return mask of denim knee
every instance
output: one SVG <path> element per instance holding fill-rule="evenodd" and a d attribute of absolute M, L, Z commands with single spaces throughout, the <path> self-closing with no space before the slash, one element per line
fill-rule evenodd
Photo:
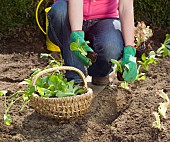
<path fill-rule="evenodd" d="M 58 22 L 62 22 L 62 19 L 65 19 L 67 16 L 67 9 L 68 3 L 64 0 L 59 0 L 53 4 L 49 12 L 48 13 L 49 18 L 52 20 L 54 20 Z"/>

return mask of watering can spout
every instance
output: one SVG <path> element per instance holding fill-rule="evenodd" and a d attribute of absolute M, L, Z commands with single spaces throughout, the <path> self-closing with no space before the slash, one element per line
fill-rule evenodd
<path fill-rule="evenodd" d="M 46 36 L 46 45 L 48 50 L 51 51 L 56 52 L 60 52 L 60 50 L 59 46 L 58 46 L 51 42 L 49 38 L 47 32 L 48 34 L 48 23 L 49 25 L 48 20 L 47 13 L 50 11 L 51 7 L 49 7 L 45 9 L 46 19 L 46 31 L 44 31 L 44 30 L 41 26 L 39 22 L 38 15 L 38 11 L 40 6 L 43 1 L 44 0 L 40 0 L 40 1 L 37 6 L 36 11 L 36 20 L 37 24 L 40 29 Z"/>

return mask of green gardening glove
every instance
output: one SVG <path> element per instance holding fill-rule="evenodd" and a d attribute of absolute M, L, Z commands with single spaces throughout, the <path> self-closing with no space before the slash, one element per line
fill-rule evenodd
<path fill-rule="evenodd" d="M 124 69 L 123 76 L 124 80 L 128 82 L 132 81 L 132 84 L 135 80 L 137 75 L 137 67 L 135 55 L 136 55 L 136 49 L 131 46 L 126 46 L 124 49 L 124 51 L 122 61 L 122 66 L 123 66 L 125 70 Z"/>
<path fill-rule="evenodd" d="M 84 39 L 84 32 L 82 31 L 76 31 L 72 32 L 70 37 L 72 42 L 76 42 L 77 39 L 79 39 L 79 43 L 80 45 L 85 43 L 84 47 L 83 49 L 87 52 L 87 57 L 83 55 L 82 55 L 80 51 L 73 51 L 73 52 L 85 66 L 88 67 L 93 63 L 91 62 L 95 62 L 97 57 L 96 53 L 94 52 L 92 48 L 88 46 Z"/>

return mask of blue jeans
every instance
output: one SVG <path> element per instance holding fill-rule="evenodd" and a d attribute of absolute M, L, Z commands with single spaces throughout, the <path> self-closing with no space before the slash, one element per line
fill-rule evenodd
<path fill-rule="evenodd" d="M 71 66 L 75 67 L 79 69 L 86 75 L 89 74 L 87 75 L 98 77 L 103 77 L 109 74 L 112 70 L 112 65 L 110 61 L 111 59 L 115 59 L 118 60 L 121 58 L 123 49 L 124 47 L 124 43 L 121 32 L 120 24 L 120 20 L 118 19 L 113 18 L 105 19 L 96 19 L 88 20 L 83 22 L 83 29 L 85 33 L 85 40 L 90 42 L 90 46 L 98 55 L 96 62 L 94 63 L 86 70 L 84 66 L 79 60 L 73 53 L 70 49 L 70 42 L 71 44 L 70 36 L 71 30 L 69 22 L 68 11 L 68 4 L 69 3 L 64 0 L 59 0 L 53 4 L 51 9 L 48 14 L 49 23 L 48 34 L 49 39 L 55 44 L 59 46 L 60 47 L 62 56 L 64 60 L 64 64 L 67 66 Z M 67 79 L 70 80 L 74 79 L 77 83 L 82 81 L 81 77 L 76 73 L 71 71 L 67 71 L 66 76 Z"/>

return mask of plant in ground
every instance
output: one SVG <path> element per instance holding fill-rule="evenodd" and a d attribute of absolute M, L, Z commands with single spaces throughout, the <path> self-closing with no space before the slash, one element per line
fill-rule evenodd
<path fill-rule="evenodd" d="M 111 59 L 111 63 L 114 65 L 116 65 L 115 73 L 116 72 L 117 73 L 117 77 L 119 81 L 124 81 L 123 76 L 123 68 L 121 64 L 121 61 L 118 61 L 114 59 Z M 141 81 L 139 80 L 145 80 L 146 78 L 145 73 L 140 73 L 140 69 L 141 65 L 139 65 L 138 68 L 137 72 L 137 76 L 135 80 Z M 121 85 L 122 88 L 129 89 L 128 84 L 128 82 L 122 82 Z M 124 66 L 128 68 L 128 66 L 126 65 Z"/>
<path fill-rule="evenodd" d="M 162 116 L 165 120 L 166 118 L 166 113 L 168 108 L 170 108 L 170 100 L 167 94 L 162 91 L 164 90 L 159 90 L 159 94 L 164 100 L 164 102 L 163 103 L 159 103 L 158 110 L 158 112 L 153 112 L 154 115 L 156 120 L 153 122 L 152 127 L 155 128 L 160 129 L 158 130 L 164 129 L 161 123 L 161 118 Z"/>
<path fill-rule="evenodd" d="M 161 56 L 165 57 L 169 55 L 170 55 L 170 34 L 166 34 L 166 38 L 164 42 L 161 46 L 161 47 L 157 49 L 156 53 L 160 54 Z"/>
<path fill-rule="evenodd" d="M 114 59 L 111 59 L 111 63 L 114 65 L 116 65 L 115 73 L 116 72 L 117 73 L 117 77 L 119 81 L 123 81 L 125 82 L 122 82 L 120 85 L 121 87 L 125 89 L 129 89 L 128 84 L 129 83 L 125 81 L 124 80 L 123 77 L 123 72 L 124 70 L 122 66 L 121 61 L 118 61 Z M 129 68 L 128 65 L 125 65 L 125 67 Z"/>
<path fill-rule="evenodd" d="M 119 85 L 123 88 L 128 90 L 129 89 L 128 82 L 125 81 L 123 82 Z"/>
<path fill-rule="evenodd" d="M 113 65 L 116 65 L 115 72 L 117 73 L 117 77 L 119 81 L 124 81 L 123 76 L 123 68 L 121 63 L 121 59 L 120 61 L 114 60 L 116 59 L 112 59 L 110 60 Z M 126 66 L 126 65 L 125 64 L 125 66 Z"/>
<path fill-rule="evenodd" d="M 147 27 L 143 21 L 139 22 L 138 22 L 137 26 L 135 28 L 135 34 L 134 32 L 135 38 L 135 43 L 136 47 L 139 47 L 141 44 L 146 42 L 149 38 L 153 36 L 153 35 L 152 31 L 148 25 Z"/>
<path fill-rule="evenodd" d="M 154 51 L 151 51 L 149 54 L 148 58 L 144 52 L 141 57 L 142 61 L 138 61 L 138 62 L 142 67 L 145 71 L 148 71 L 148 68 L 149 64 L 153 64 L 151 63 L 156 64 L 158 63 L 155 61 L 157 59 L 155 57 L 156 55 Z"/>
<path fill-rule="evenodd" d="M 6 97 L 7 91 L 5 90 L 0 91 L 0 96 L 3 96 L 4 98 L 4 107 L 5 111 L 4 118 L 4 122 L 6 125 L 10 125 L 12 121 L 9 111 L 14 103 L 19 100 L 20 100 L 24 103 L 21 106 L 21 111 L 24 109 L 25 105 L 29 103 L 30 99 L 33 97 L 33 93 L 35 93 L 42 97 L 56 97 L 60 98 L 63 97 L 67 97 L 76 95 L 80 95 L 88 91 L 84 87 L 74 84 L 74 80 L 68 81 L 67 80 L 62 73 L 62 72 L 57 71 L 50 74 L 48 73 L 42 77 L 37 78 L 36 83 L 33 87 L 32 81 L 33 77 L 43 69 L 39 69 L 34 70 L 34 71 L 28 79 L 23 79 L 25 80 L 18 84 L 22 85 L 26 85 L 24 90 L 20 90 L 9 96 L 9 98 Z M 49 63 L 49 64 L 45 69 L 50 67 L 51 66 L 53 67 L 61 65 L 58 61 L 57 61 L 49 54 L 41 54 L 41 58 L 50 58 Z M 9 105 L 7 105 L 8 103 L 9 101 Z"/>
<path fill-rule="evenodd" d="M 140 81 L 141 80 L 145 80 L 146 78 L 146 77 L 145 73 L 140 72 L 141 65 L 139 65 L 137 71 L 137 76 L 135 80 Z"/>
<path fill-rule="evenodd" d="M 148 51 L 152 49 L 151 44 L 151 40 L 149 40 L 150 36 L 151 38 L 153 34 L 152 31 L 153 30 L 149 28 L 151 27 L 144 25 L 146 24 L 142 21 L 140 22 L 138 22 L 136 28 L 135 26 L 134 35 L 135 41 L 134 41 L 136 48 L 136 57 L 141 58 L 142 54 L 145 53 L 150 52 Z"/>

